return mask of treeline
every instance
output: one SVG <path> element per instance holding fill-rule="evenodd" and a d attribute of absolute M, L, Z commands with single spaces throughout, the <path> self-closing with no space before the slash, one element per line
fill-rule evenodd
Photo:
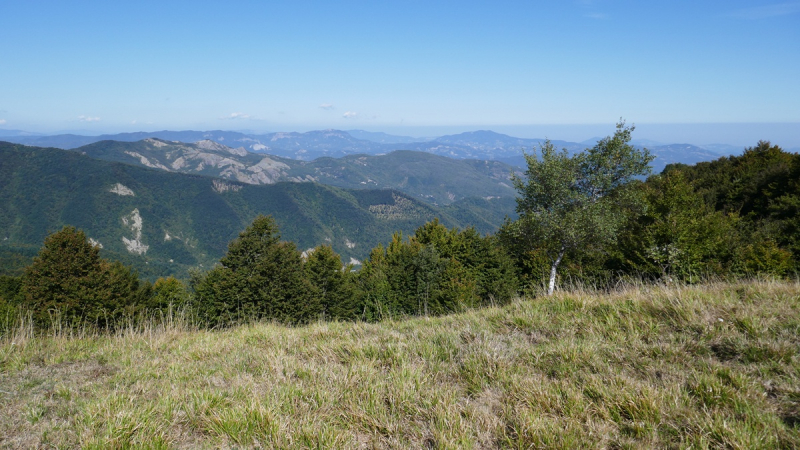
<path fill-rule="evenodd" d="M 375 248 L 362 270 L 354 271 L 351 265 L 343 265 L 339 256 L 325 244 L 303 254 L 290 242 L 282 241 L 275 221 L 269 216 L 260 216 L 229 245 L 227 253 L 214 268 L 206 272 L 195 272 L 187 284 L 171 277 L 158 279 L 154 284 L 140 280 L 130 268 L 101 258 L 97 247 L 91 244 L 82 231 L 69 226 L 47 237 L 41 251 L 20 278 L 2 277 L 0 284 L 0 314 L 5 314 L 6 323 L 20 311 L 30 312 L 36 324 L 45 328 L 55 326 L 86 326 L 113 329 L 133 318 L 179 310 L 189 314 L 200 325 L 215 327 L 260 320 L 273 320 L 289 324 L 300 324 L 318 320 L 378 320 L 416 315 L 438 315 L 486 305 L 508 303 L 517 292 L 518 280 L 511 260 L 499 247 L 494 236 L 481 236 L 473 229 L 462 230 L 449 229 L 435 220 L 421 227 L 406 240 L 397 232 L 388 246 Z"/>
<path fill-rule="evenodd" d="M 599 245 L 590 243 L 568 254 L 559 271 L 561 278 L 594 285 L 603 286 L 627 276 L 652 280 L 695 282 L 709 277 L 736 278 L 764 275 L 780 277 L 795 276 L 800 270 L 800 155 L 783 151 L 780 147 L 762 141 L 739 156 L 724 157 L 712 162 L 705 162 L 690 166 L 679 164 L 667 166 L 660 174 L 651 176 L 645 181 L 633 181 L 629 187 L 644 201 L 638 211 L 626 215 L 624 224 L 613 241 Z M 513 223 L 507 223 L 498 234 L 505 247 L 513 258 L 523 280 L 541 284 L 551 264 L 544 250 L 547 244 L 540 241 L 524 242 L 513 234 Z"/>
<path fill-rule="evenodd" d="M 763 141 L 742 154 L 692 166 L 674 165 L 648 178 L 606 183 L 605 192 L 588 185 L 589 169 L 613 175 L 628 154 L 647 162 L 647 152 L 636 155 L 628 144 L 631 129 L 619 128 L 617 135 L 602 141 L 585 157 L 547 151 L 540 157 L 530 154 L 528 176 L 566 169 L 551 201 L 531 183 L 536 178 L 518 179 L 520 220 L 507 222 L 496 235 L 482 236 L 473 229 L 449 229 L 434 219 L 408 237 L 396 232 L 387 246 L 377 246 L 359 271 L 343 263 L 330 246 L 320 246 L 303 255 L 292 242 L 282 241 L 274 219 L 260 215 L 229 246 L 226 254 L 212 270 L 194 272 L 189 280 L 162 278 L 153 283 L 142 281 L 130 267 L 103 259 L 82 231 L 69 226 L 47 237 L 39 254 L 21 277 L 0 277 L 0 320 L 8 326 L 18 314 L 30 314 L 38 326 L 88 326 L 113 329 L 131 318 L 156 316 L 180 309 L 201 325 L 214 327 L 259 320 L 274 320 L 292 325 L 319 320 L 378 320 L 408 316 L 445 314 L 488 305 L 503 305 L 522 292 L 546 285 L 559 262 L 558 279 L 604 287 L 626 277 L 659 281 L 695 282 L 709 277 L 796 276 L 800 264 L 800 157 Z M 580 245 L 554 245 L 554 239 L 574 238 L 576 230 L 550 220 L 565 216 L 585 238 Z M 607 227 L 604 232 L 586 230 L 589 223 Z M 597 209 L 585 222 L 579 213 Z M 547 227 L 565 227 L 561 236 Z M 554 264 L 552 248 L 557 249 L 558 261 Z M 589 192 L 583 200 L 575 192 Z M 525 219 L 536 226 L 526 227 Z"/>

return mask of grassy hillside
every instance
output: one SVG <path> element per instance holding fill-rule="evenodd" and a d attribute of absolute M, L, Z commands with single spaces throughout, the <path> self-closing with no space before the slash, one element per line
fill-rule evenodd
<path fill-rule="evenodd" d="M 321 323 L 298 329 L 260 323 L 221 331 L 197 331 L 180 322 L 150 323 L 113 335 L 32 337 L 24 327 L 0 340 L 0 447 L 186 448 L 253 447 L 280 448 L 787 448 L 800 448 L 800 283 L 755 282 L 687 287 L 633 287 L 609 294 L 565 293 L 452 316 L 371 324 Z"/>
<path fill-rule="evenodd" d="M 351 258 L 364 259 L 378 243 L 388 242 L 395 231 L 410 232 L 438 216 L 448 227 L 469 225 L 455 220 L 447 213 L 396 191 L 382 190 L 349 190 L 313 183 L 279 183 L 271 185 L 252 185 L 197 175 L 180 174 L 94 159 L 69 151 L 36 148 L 0 143 L 0 262 L 6 263 L 0 273 L 13 273 L 19 269 L 19 261 L 40 247 L 46 235 L 69 225 L 82 229 L 89 237 L 102 244 L 104 256 L 134 265 L 143 276 L 184 275 L 189 267 L 201 265 L 207 268 L 223 255 L 228 243 L 259 214 L 272 214 L 279 226 L 283 239 L 295 242 L 301 250 L 328 243 L 348 262 Z M 482 222 L 476 225 L 482 233 L 495 231 Z"/>

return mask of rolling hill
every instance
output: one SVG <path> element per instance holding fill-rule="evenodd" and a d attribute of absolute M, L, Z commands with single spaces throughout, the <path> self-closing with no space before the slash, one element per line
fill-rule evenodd
<path fill-rule="evenodd" d="M 259 214 L 271 214 L 279 225 L 283 238 L 295 242 L 301 250 L 328 243 L 347 261 L 364 259 L 375 245 L 389 240 L 394 231 L 410 232 L 437 216 L 447 227 L 471 225 L 454 218 L 481 215 L 485 220 L 475 226 L 482 233 L 493 231 L 498 224 L 487 223 L 492 214 L 477 212 L 486 204 L 470 205 L 464 210 L 453 204 L 445 211 L 394 190 L 365 189 L 353 190 L 313 183 L 277 183 L 269 185 L 254 185 L 201 175 L 185 174 L 95 159 L 76 152 L 0 143 L 0 256 L 3 273 L 13 272 L 14 267 L 8 267 L 9 261 L 24 261 L 41 246 L 45 236 L 67 224 L 83 229 L 102 248 L 105 256 L 131 264 L 148 278 L 173 274 L 184 277 L 191 267 L 209 267 L 223 255 L 229 242 Z"/>
<path fill-rule="evenodd" d="M 416 151 L 395 151 L 385 155 L 352 155 L 339 158 L 319 158 L 312 161 L 303 161 L 247 152 L 244 148 L 231 148 L 210 140 L 204 140 L 191 144 L 149 138 L 135 142 L 103 141 L 80 147 L 74 150 L 93 158 L 139 165 L 168 171 L 215 176 L 250 184 L 271 184 L 282 181 L 303 182 L 316 182 L 351 189 L 395 189 L 434 205 L 446 205 L 469 197 L 490 198 L 513 198 L 516 194 L 509 179 L 514 167 L 495 161 L 454 159 Z M 499 212 L 513 215 L 513 207 Z"/>

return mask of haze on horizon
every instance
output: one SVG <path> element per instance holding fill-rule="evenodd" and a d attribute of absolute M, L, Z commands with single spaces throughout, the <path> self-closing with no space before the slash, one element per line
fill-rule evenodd
<path fill-rule="evenodd" d="M 281 2 L 232 1 L 222 5 L 210 2 L 83 2 L 78 6 L 56 1 L 8 2 L 2 6 L 0 93 L 0 129 L 48 133 L 69 132 L 96 134 L 169 129 L 275 131 L 304 131 L 314 129 L 360 129 L 415 136 L 432 136 L 486 128 L 516 136 L 581 141 L 610 133 L 620 116 L 637 125 L 637 138 L 658 141 L 752 145 L 761 138 L 786 146 L 800 147 L 800 1 L 683 1 L 656 4 L 625 1 L 581 0 L 540 4 L 524 1 L 462 2 Z"/>

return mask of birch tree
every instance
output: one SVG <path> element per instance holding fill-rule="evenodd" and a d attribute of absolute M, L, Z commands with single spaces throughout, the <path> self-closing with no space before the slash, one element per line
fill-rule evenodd
<path fill-rule="evenodd" d="M 635 190 L 631 189 L 631 183 L 636 177 L 649 174 L 652 157 L 646 149 L 639 150 L 629 144 L 634 126 L 627 127 L 623 121 L 617 124 L 615 135 L 601 139 L 592 149 L 570 156 L 565 149 L 557 151 L 549 139 L 531 154 L 526 154 L 527 169 L 524 177 L 513 177 L 513 183 L 519 194 L 517 201 L 518 221 L 507 224 L 503 232 L 513 234 L 517 243 L 540 246 L 547 254 L 550 261 L 548 295 L 553 294 L 559 265 L 569 253 L 615 242 L 619 230 L 628 214 L 639 208 L 642 202 Z"/>

